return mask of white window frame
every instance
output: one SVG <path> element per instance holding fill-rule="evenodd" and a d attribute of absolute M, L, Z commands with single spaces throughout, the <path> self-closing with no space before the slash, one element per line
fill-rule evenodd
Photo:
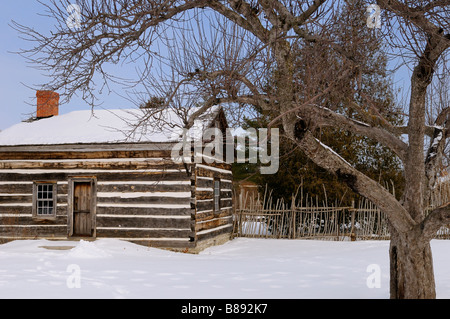
<path fill-rule="evenodd" d="M 213 193 L 214 197 L 214 202 L 213 200 L 214 206 L 214 212 L 216 213 L 220 213 L 221 204 L 220 206 L 221 198 L 220 194 L 221 190 L 220 179 L 214 179 L 214 183 L 213 187 L 214 191 Z"/>
<path fill-rule="evenodd" d="M 44 219 L 55 219 L 57 210 L 57 183 L 55 182 L 45 181 L 47 182 L 33 182 L 33 209 L 32 214 L 33 218 Z M 47 213 L 43 214 L 39 209 L 46 209 L 47 211 L 51 210 L 51 213 Z M 50 191 L 48 187 L 52 187 Z M 43 204 L 39 207 L 41 202 Z"/>

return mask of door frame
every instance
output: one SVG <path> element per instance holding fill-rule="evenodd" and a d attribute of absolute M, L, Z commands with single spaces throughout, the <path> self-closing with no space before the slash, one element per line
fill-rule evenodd
<path fill-rule="evenodd" d="M 74 237 L 74 192 L 76 183 L 90 183 L 91 187 L 90 197 L 91 201 L 90 202 L 91 220 L 92 234 L 91 238 L 96 238 L 96 224 L 97 192 L 97 178 L 94 176 L 87 176 L 89 177 L 81 176 L 75 176 L 73 177 L 69 177 L 68 182 L 68 237 Z"/>

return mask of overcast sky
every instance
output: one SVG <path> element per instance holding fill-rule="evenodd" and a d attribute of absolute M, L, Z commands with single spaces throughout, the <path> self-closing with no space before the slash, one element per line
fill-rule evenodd
<path fill-rule="evenodd" d="M 46 83 L 47 78 L 41 74 L 38 70 L 32 68 L 28 65 L 23 57 L 9 52 L 16 52 L 21 48 L 28 47 L 31 45 L 20 38 L 18 32 L 9 26 L 12 20 L 25 25 L 34 27 L 41 32 L 52 29 L 52 21 L 48 18 L 40 16 L 37 13 L 43 13 L 43 7 L 35 0 L 18 0 L 14 1 L 3 1 L 0 13 L 0 67 L 1 71 L 0 76 L 0 131 L 30 117 L 31 113 L 35 112 L 35 91 L 25 85 L 32 86 L 38 84 Z M 133 103 L 115 94 L 101 96 L 104 108 L 123 108 L 136 107 Z M 60 106 L 60 114 L 64 114 L 74 110 L 87 109 L 91 108 L 84 101 L 74 98 L 67 104 Z M 409 85 L 408 73 L 398 73 L 395 79 L 397 87 Z"/>

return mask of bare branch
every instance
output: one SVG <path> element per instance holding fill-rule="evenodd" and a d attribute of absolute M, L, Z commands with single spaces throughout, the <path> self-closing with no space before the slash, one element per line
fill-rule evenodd
<path fill-rule="evenodd" d="M 431 240 L 436 236 L 436 232 L 444 225 L 450 224 L 450 202 L 437 208 L 433 209 L 431 213 L 424 219 L 420 226 L 422 231 L 422 234 L 426 240 Z"/>
<path fill-rule="evenodd" d="M 412 8 L 398 0 L 377 0 L 378 5 L 382 8 L 390 11 L 401 17 L 407 21 L 412 23 L 418 28 L 422 30 L 426 33 L 430 35 L 434 34 L 438 35 L 445 37 L 442 33 L 441 28 L 435 25 L 426 18 L 426 13 L 432 9 L 438 6 L 444 6 L 442 2 L 438 1 L 434 1 L 423 8 L 420 7 L 416 8 Z M 448 6 L 448 2 L 446 5 Z"/>
<path fill-rule="evenodd" d="M 380 185 L 357 170 L 336 153 L 316 139 L 309 131 L 304 131 L 302 127 L 301 120 L 297 125 L 297 130 L 295 140 L 308 157 L 318 165 L 326 169 L 337 176 L 341 180 L 345 182 L 351 189 L 367 198 L 377 205 L 388 217 L 393 226 L 400 232 L 405 232 L 411 229 L 415 224 L 406 210 L 395 198 L 391 193 Z"/>
<path fill-rule="evenodd" d="M 377 127 L 373 127 L 368 124 L 347 117 L 337 113 L 327 108 L 319 107 L 312 105 L 304 105 L 298 113 L 302 118 L 313 123 L 318 126 L 323 125 L 337 127 L 364 136 L 366 136 L 376 141 L 394 151 L 397 156 L 404 162 L 408 146 L 408 145 L 399 138 L 382 128 Z"/>

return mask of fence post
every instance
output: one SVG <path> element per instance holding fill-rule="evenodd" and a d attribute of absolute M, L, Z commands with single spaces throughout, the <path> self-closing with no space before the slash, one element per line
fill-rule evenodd
<path fill-rule="evenodd" d="M 292 227 L 291 239 L 295 239 L 296 237 L 296 216 L 295 205 L 292 205 L 291 210 L 293 224 Z"/>
<path fill-rule="evenodd" d="M 335 216 L 336 232 L 336 240 L 339 241 L 340 232 L 339 215 L 339 210 L 336 210 L 335 212 Z"/>
<path fill-rule="evenodd" d="M 243 220 L 242 221 L 243 216 L 243 212 L 240 208 L 238 216 L 238 231 L 239 237 L 243 236 L 242 226 Z"/>
<path fill-rule="evenodd" d="M 352 202 L 351 207 L 352 205 L 351 214 L 351 227 L 350 231 L 351 241 L 356 241 L 356 234 L 354 233 L 355 215 L 355 203 L 353 199 Z"/>
<path fill-rule="evenodd" d="M 377 219 L 378 221 L 378 239 L 382 238 L 381 237 L 381 212 L 382 211 L 378 210 L 378 215 L 377 213 L 378 217 Z"/>

